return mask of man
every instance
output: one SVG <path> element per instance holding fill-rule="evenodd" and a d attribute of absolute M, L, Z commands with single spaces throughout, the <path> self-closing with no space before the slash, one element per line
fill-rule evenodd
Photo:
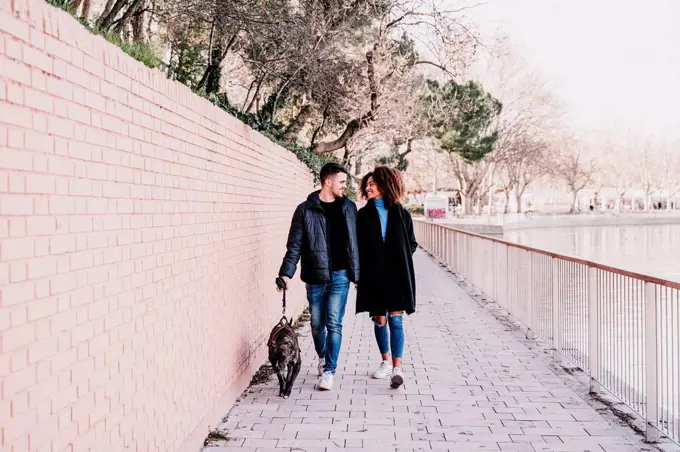
<path fill-rule="evenodd" d="M 321 189 L 310 194 L 305 202 L 299 205 L 293 215 L 287 242 L 287 250 L 278 275 L 287 283 L 295 275 L 297 263 L 301 259 L 301 278 L 306 285 L 314 344 L 319 360 L 318 368 L 320 379 L 317 388 L 331 391 L 342 339 L 342 328 L 350 282 L 357 282 L 359 273 L 356 221 L 357 209 L 355 203 L 345 196 L 347 172 L 343 166 L 333 163 L 328 163 L 322 167 L 320 174 Z"/>

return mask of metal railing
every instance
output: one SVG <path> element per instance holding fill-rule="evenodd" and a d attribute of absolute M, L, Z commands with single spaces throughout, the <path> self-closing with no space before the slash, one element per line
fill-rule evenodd
<path fill-rule="evenodd" d="M 680 283 L 661 279 L 464 231 L 426 221 L 414 221 L 417 239 L 421 247 L 500 305 L 527 328 L 527 337 L 537 336 L 552 345 L 556 359 L 565 358 L 589 374 L 591 392 L 598 392 L 604 388 L 645 419 L 647 441 L 659 442 L 661 432 L 676 443 L 680 442 Z"/>

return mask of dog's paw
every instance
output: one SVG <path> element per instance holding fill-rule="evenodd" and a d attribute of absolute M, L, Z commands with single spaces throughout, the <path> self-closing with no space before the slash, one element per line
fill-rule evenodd
<path fill-rule="evenodd" d="M 289 397 L 287 395 L 283 395 L 282 397 L 283 399 L 287 399 Z"/>

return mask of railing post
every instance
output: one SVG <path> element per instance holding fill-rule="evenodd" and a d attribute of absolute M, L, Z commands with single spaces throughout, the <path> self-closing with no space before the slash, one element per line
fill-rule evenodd
<path fill-rule="evenodd" d="M 601 388 L 598 380 L 600 367 L 599 346 L 599 329 L 600 325 L 598 299 L 599 288 L 598 286 L 597 269 L 593 267 L 588 267 L 588 310 L 589 314 L 588 319 L 589 341 L 589 362 L 590 384 L 590 393 L 601 393 Z"/>
<path fill-rule="evenodd" d="M 553 345 L 554 349 L 553 354 L 553 360 L 560 362 L 561 360 L 561 326 L 562 322 L 561 315 L 559 295 L 559 287 L 558 283 L 559 279 L 559 260 L 554 257 L 551 258 L 552 280 L 552 297 L 553 315 L 552 324 L 553 336 Z"/>
<path fill-rule="evenodd" d="M 535 337 L 532 330 L 533 324 L 533 283 L 534 285 L 533 276 L 533 262 L 532 255 L 530 251 L 526 251 L 526 255 L 528 259 L 528 263 L 527 280 L 528 284 L 527 305 L 526 313 L 527 317 L 527 328 L 526 339 L 534 339 Z"/>
<path fill-rule="evenodd" d="M 510 247 L 507 245 L 505 245 L 505 274 L 506 279 L 505 286 L 507 301 L 506 305 L 506 309 L 509 313 L 513 313 L 513 298 L 511 294 L 511 288 L 510 286 L 511 282 L 510 271 L 511 273 L 510 258 Z"/>
<path fill-rule="evenodd" d="M 491 282 L 492 288 L 491 292 L 492 300 L 497 303 L 498 302 L 497 291 L 497 282 L 496 280 L 498 272 L 496 266 L 497 268 L 496 249 L 497 249 L 496 242 L 491 241 L 491 252 L 492 256 L 491 259 L 492 263 L 491 274 Z"/>
<path fill-rule="evenodd" d="M 655 284 L 646 281 L 644 286 L 645 294 L 645 362 L 646 412 L 646 438 L 647 442 L 655 443 L 660 441 L 660 433 L 657 427 L 659 422 L 658 409 L 657 360 L 657 302 Z"/>

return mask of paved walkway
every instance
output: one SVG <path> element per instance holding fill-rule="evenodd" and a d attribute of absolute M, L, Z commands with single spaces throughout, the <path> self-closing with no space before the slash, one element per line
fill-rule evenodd
<path fill-rule="evenodd" d="M 366 315 L 355 316 L 352 298 L 345 318 L 344 339 L 334 391 L 316 392 L 316 359 L 308 326 L 302 331 L 303 368 L 291 398 L 284 400 L 276 396 L 278 389 L 274 378 L 264 385 L 254 387 L 240 400 L 220 427 L 231 440 L 204 449 L 209 452 L 232 451 L 382 451 L 446 450 L 460 452 L 477 450 L 532 451 L 598 451 L 617 452 L 650 450 L 619 426 L 613 427 L 591 407 L 526 346 L 519 333 L 506 328 L 484 307 L 475 302 L 454 280 L 420 250 L 415 263 L 418 279 L 418 313 L 406 319 L 405 385 L 397 390 L 390 389 L 388 381 L 372 380 L 369 375 L 379 361 L 371 323 Z"/>

